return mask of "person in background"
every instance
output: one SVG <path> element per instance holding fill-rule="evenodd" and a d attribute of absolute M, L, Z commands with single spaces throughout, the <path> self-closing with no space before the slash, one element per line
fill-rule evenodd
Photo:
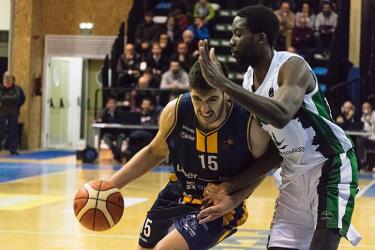
<path fill-rule="evenodd" d="M 303 56 L 306 61 L 310 63 L 312 60 L 313 56 L 315 52 L 314 41 L 314 30 L 307 26 L 307 20 L 305 16 L 298 16 L 299 20 L 300 26 L 298 26 L 294 27 L 292 34 L 292 47 L 299 55 Z M 291 48 L 289 46 L 288 50 L 289 52 Z"/>
<path fill-rule="evenodd" d="M 129 138 L 128 147 L 125 153 L 125 157 L 127 161 L 131 159 L 138 151 L 150 143 L 154 136 L 154 132 L 153 134 L 152 131 L 144 129 L 138 129 L 131 132 Z M 158 121 L 161 110 L 160 106 L 155 107 L 151 98 L 145 97 L 142 101 L 140 108 L 136 111 L 140 113 L 140 125 L 158 125 Z"/>
<path fill-rule="evenodd" d="M 169 15 L 166 20 L 164 26 L 162 27 L 163 33 L 166 33 L 169 39 L 172 43 L 175 43 L 182 38 L 181 37 L 182 32 L 180 28 L 176 23 L 175 17 L 173 15 Z"/>
<path fill-rule="evenodd" d="M 328 56 L 328 50 L 335 30 L 337 25 L 337 15 L 333 10 L 333 6 L 331 2 L 326 0 L 323 4 L 322 11 L 316 16 L 315 25 L 316 34 L 315 35 L 317 42 L 318 40 L 318 45 L 323 55 Z"/>
<path fill-rule="evenodd" d="M 139 64 L 139 56 L 136 54 L 135 49 L 133 44 L 129 43 L 130 44 L 126 44 L 124 52 L 120 57 L 116 67 L 116 71 L 118 75 L 117 80 L 117 86 L 119 87 L 123 87 L 130 88 L 135 86 L 140 75 Z"/>
<path fill-rule="evenodd" d="M 215 11 L 210 3 L 206 0 L 199 0 L 195 5 L 194 7 L 193 16 L 202 18 L 204 24 L 209 25 L 210 22 L 214 19 L 215 15 Z"/>
<path fill-rule="evenodd" d="M 121 155 L 121 150 L 123 142 L 127 136 L 125 134 L 113 129 L 103 129 L 102 132 L 104 141 L 108 146 L 112 152 L 115 160 L 119 162 L 122 162 Z M 106 106 L 103 110 L 101 116 L 98 120 L 98 122 L 105 123 L 121 123 L 122 119 L 121 118 L 121 113 L 117 105 L 115 97 L 109 97 L 107 101 Z"/>
<path fill-rule="evenodd" d="M 302 2 L 302 7 L 301 11 L 296 13 L 296 26 L 299 27 L 301 26 L 300 19 L 300 17 L 304 17 L 305 18 L 307 23 L 307 27 L 314 29 L 314 24 L 316 16 L 310 6 L 309 2 L 304 2 L 303 4 Z"/>
<path fill-rule="evenodd" d="M 361 126 L 360 124 L 359 126 L 359 119 L 357 119 L 357 116 L 355 112 L 355 107 L 351 101 L 345 101 L 341 108 L 341 114 L 336 118 L 336 122 L 339 126 L 345 130 L 360 130 Z"/>
<path fill-rule="evenodd" d="M 180 63 L 176 60 L 172 60 L 170 63 L 170 67 L 168 71 L 163 74 L 160 86 L 160 89 L 169 90 L 171 90 L 169 92 L 165 92 L 161 93 L 160 98 L 160 104 L 161 106 L 165 106 L 169 101 L 173 99 L 179 94 L 185 90 L 187 90 L 189 86 L 188 74 L 187 73 L 183 68 L 182 70 Z"/>
<path fill-rule="evenodd" d="M 177 46 L 177 52 L 175 53 L 171 56 L 171 60 L 175 60 L 179 61 L 182 68 L 187 72 L 189 72 L 190 69 L 194 62 L 195 61 L 193 57 L 189 52 L 186 44 L 182 42 L 179 42 Z"/>
<path fill-rule="evenodd" d="M 167 71 L 169 63 L 169 59 L 165 56 L 163 55 L 162 50 L 159 43 L 157 42 L 153 42 L 152 45 L 151 55 L 149 55 L 146 62 L 147 62 L 147 68 L 151 70 L 153 77 L 158 84 L 155 87 L 159 86 L 160 82 L 161 76 L 165 71 Z"/>
<path fill-rule="evenodd" d="M 182 35 L 182 42 L 186 44 L 187 45 L 188 53 L 192 55 L 194 58 L 198 57 L 198 43 L 194 36 L 194 34 L 190 29 L 189 31 L 188 29 L 184 31 Z"/>
<path fill-rule="evenodd" d="M 144 18 L 144 22 L 138 25 L 136 29 L 135 40 L 137 48 L 138 47 L 143 51 L 147 50 L 151 47 L 151 43 L 156 40 L 159 36 L 160 32 L 160 26 L 157 24 L 153 22 L 153 18 L 154 14 L 150 11 L 146 11 Z"/>
<path fill-rule="evenodd" d="M 194 34 L 195 39 L 200 40 L 209 39 L 210 37 L 208 26 L 206 25 L 201 17 L 195 17 L 194 20 L 194 24 L 190 25 L 189 25 L 188 29 L 192 31 Z"/>
<path fill-rule="evenodd" d="M 180 63 L 175 60 L 170 62 L 170 65 L 169 70 L 162 75 L 162 80 L 160 85 L 160 89 L 172 89 L 176 90 L 183 89 L 181 90 L 188 89 L 189 85 L 188 84 L 188 75 L 185 70 L 182 69 Z"/>
<path fill-rule="evenodd" d="M 8 148 L 11 155 L 20 155 L 17 151 L 18 141 L 19 143 L 18 134 L 18 119 L 20 108 L 25 102 L 25 95 L 21 87 L 15 84 L 16 80 L 14 75 L 7 71 L 3 76 L 3 82 L 0 88 L 0 151 L 2 150 L 4 135 L 8 134 Z M 6 134 L 6 126 L 8 131 Z"/>
<path fill-rule="evenodd" d="M 175 47 L 171 40 L 169 38 L 167 34 L 166 33 L 162 33 L 159 38 L 159 43 L 160 47 L 162 50 L 162 56 L 163 54 L 166 58 L 170 58 L 170 57 L 174 52 Z"/>
<path fill-rule="evenodd" d="M 372 134 L 365 136 L 357 136 L 355 142 L 356 142 L 356 146 L 359 163 L 359 168 L 361 169 L 365 169 L 365 170 L 370 168 L 370 165 L 367 159 L 366 151 L 371 148 L 371 149 L 375 149 L 375 112 L 372 108 L 371 104 L 368 102 L 364 102 L 362 105 L 362 112 L 361 121 L 363 124 L 363 132 L 367 132 Z"/>
<path fill-rule="evenodd" d="M 275 15 L 276 15 L 280 23 L 280 33 L 279 33 L 284 39 L 285 37 L 285 48 L 289 48 L 291 46 L 292 40 L 292 31 L 295 25 L 295 14 L 291 11 L 291 7 L 289 2 L 284 0 L 281 4 L 279 9 L 275 11 Z"/>

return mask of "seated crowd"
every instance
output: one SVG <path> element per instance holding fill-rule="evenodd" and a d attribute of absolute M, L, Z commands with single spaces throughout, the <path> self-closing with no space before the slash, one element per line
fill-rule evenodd
<path fill-rule="evenodd" d="M 371 162 L 370 159 L 371 154 L 375 154 L 375 110 L 373 110 L 372 105 L 367 101 L 362 104 L 362 108 L 360 113 L 356 112 L 355 105 L 349 100 L 344 102 L 341 108 L 341 112 L 336 118 L 336 123 L 340 126 L 345 130 L 349 132 L 353 131 L 356 132 L 365 132 L 361 135 L 356 135 L 352 136 L 355 146 L 359 164 L 359 168 L 365 170 L 371 170 L 375 165 L 374 161 Z"/>

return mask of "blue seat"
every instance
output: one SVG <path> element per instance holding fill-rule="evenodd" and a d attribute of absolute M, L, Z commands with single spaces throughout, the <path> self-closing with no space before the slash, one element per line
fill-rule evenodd
<path fill-rule="evenodd" d="M 325 76 L 327 73 L 328 72 L 328 68 L 326 67 L 313 67 L 312 69 L 314 73 L 318 78 L 321 77 Z"/>

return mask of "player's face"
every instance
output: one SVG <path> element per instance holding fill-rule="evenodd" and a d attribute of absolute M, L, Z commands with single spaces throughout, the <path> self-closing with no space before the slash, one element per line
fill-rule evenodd
<path fill-rule="evenodd" d="M 216 89 L 209 90 L 205 91 L 199 91 L 192 89 L 191 92 L 191 97 L 195 113 L 196 116 L 200 125 L 207 128 L 213 123 L 220 119 L 223 114 L 224 106 L 225 101 L 223 92 Z"/>
<path fill-rule="evenodd" d="M 243 65 L 244 67 L 248 67 L 249 65 L 254 66 L 258 64 L 260 56 L 257 43 L 256 42 L 257 38 L 257 34 L 253 34 L 247 27 L 246 18 L 236 16 L 233 21 L 232 26 L 232 37 L 230 40 L 230 44 L 232 56 L 234 57 L 239 65 Z"/>

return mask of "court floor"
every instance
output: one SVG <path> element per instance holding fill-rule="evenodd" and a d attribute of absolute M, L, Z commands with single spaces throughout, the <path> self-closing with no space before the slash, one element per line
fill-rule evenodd
<path fill-rule="evenodd" d="M 53 151 L 51 152 L 38 152 L 17 157 L 0 156 L 0 249 L 30 250 L 69 249 L 75 250 L 118 249 L 134 249 L 137 244 L 139 231 L 144 219 L 145 213 L 149 209 L 159 190 L 166 184 L 170 167 L 166 166 L 159 167 L 129 185 L 121 190 L 125 198 L 126 207 L 124 216 L 117 226 L 105 232 L 94 232 L 84 229 L 75 219 L 72 206 L 75 193 L 84 183 L 97 178 L 105 179 L 121 166 L 102 161 L 102 164 L 83 164 L 76 162 L 75 157 L 72 152 L 68 153 Z M 245 225 L 239 228 L 239 232 L 220 244 L 214 249 L 265 249 L 270 221 L 272 217 L 277 190 L 272 177 L 268 177 L 247 201 L 249 212 L 249 218 Z M 375 175 L 371 173 L 362 173 L 360 181 L 361 191 L 358 196 L 353 222 L 364 238 L 355 249 L 375 250 Z M 346 240 L 342 240 L 339 249 L 354 249 Z"/>

